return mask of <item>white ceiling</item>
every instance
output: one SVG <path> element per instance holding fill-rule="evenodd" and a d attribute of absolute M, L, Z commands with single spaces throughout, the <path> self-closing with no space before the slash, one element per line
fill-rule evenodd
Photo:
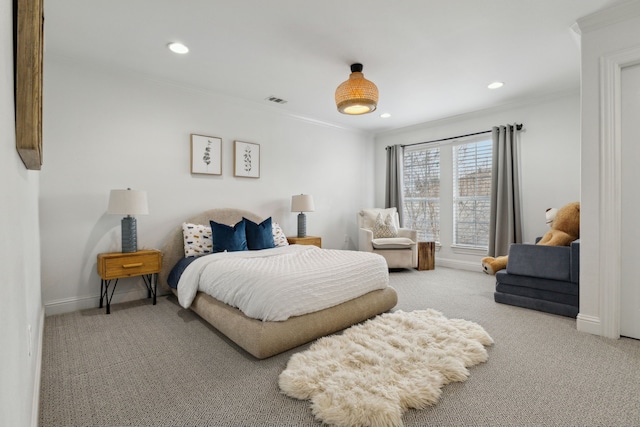
<path fill-rule="evenodd" d="M 320 0 L 50 0 L 45 2 L 45 58 L 71 58 L 96 64 L 106 69 L 124 69 L 164 80 L 246 100 L 310 119 L 348 128 L 378 132 L 506 104 L 519 100 L 575 89 L 579 86 L 579 40 L 570 28 L 579 18 L 618 1 L 614 0 Z M 380 90 L 379 110 L 364 116 L 346 116 L 337 112 L 333 98 L 336 87 L 347 79 L 353 62 L 363 62 L 365 77 L 374 82 Z M 182 42 L 190 48 L 188 55 L 176 55 L 165 47 L 172 41 Z M 272 95 L 287 100 L 287 104 L 279 105 L 263 100 Z M 502 89 L 489 90 L 486 85 L 495 80 L 506 82 Z M 384 111 L 393 115 L 390 119 L 379 118 Z"/>

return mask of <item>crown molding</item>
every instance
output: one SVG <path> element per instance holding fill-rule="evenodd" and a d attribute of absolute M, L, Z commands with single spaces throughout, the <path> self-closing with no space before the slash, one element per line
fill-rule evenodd
<path fill-rule="evenodd" d="M 392 136 L 409 132 L 435 128 L 453 123 L 458 123 L 465 120 L 469 120 L 516 109 L 547 102 L 552 102 L 555 100 L 573 96 L 580 96 L 580 88 L 576 87 L 553 92 L 522 98 L 494 106 L 445 117 L 429 121 L 422 122 L 399 128 L 396 128 L 376 133 L 376 138 Z M 514 119 L 512 122 L 518 121 Z"/>
<path fill-rule="evenodd" d="M 640 16 L 640 0 L 626 0 L 607 8 L 585 16 L 577 20 L 577 27 L 572 25 L 572 29 L 580 34 L 582 34 L 602 28 Z"/>

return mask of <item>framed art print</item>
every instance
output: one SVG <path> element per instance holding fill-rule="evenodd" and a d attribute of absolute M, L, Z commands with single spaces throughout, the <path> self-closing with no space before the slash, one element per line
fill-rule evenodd
<path fill-rule="evenodd" d="M 234 176 L 241 177 L 260 178 L 260 144 L 237 141 L 234 141 Z"/>
<path fill-rule="evenodd" d="M 13 0 L 14 24 L 14 43 L 13 47 L 15 60 L 14 73 L 15 116 L 16 148 L 26 168 L 30 170 L 40 170 L 43 162 L 42 114 L 43 98 L 43 69 L 44 29 L 43 0 Z"/>
<path fill-rule="evenodd" d="M 222 138 L 191 134 L 191 174 L 222 175 Z"/>

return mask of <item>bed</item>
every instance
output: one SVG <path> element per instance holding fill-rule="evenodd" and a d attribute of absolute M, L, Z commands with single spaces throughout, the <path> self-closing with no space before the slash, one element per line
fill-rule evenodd
<path fill-rule="evenodd" d="M 205 293 L 198 291 L 192 301 L 189 308 L 243 349 L 258 359 L 264 359 L 291 349 L 320 337 L 330 334 L 389 310 L 397 304 L 397 295 L 395 290 L 388 285 L 334 306 L 306 314 L 294 316 L 282 321 L 262 321 L 247 316 L 239 309 L 224 303 Z M 163 248 L 163 266 L 159 276 L 159 286 L 162 293 L 173 293 L 177 296 L 179 292 L 168 285 L 168 278 L 172 269 L 185 255 L 182 222 L 170 235 Z M 261 222 L 262 218 L 248 211 L 236 209 L 223 209 L 208 210 L 185 220 L 184 223 L 201 224 L 208 224 L 210 220 L 231 226 L 246 218 L 257 223 Z"/>

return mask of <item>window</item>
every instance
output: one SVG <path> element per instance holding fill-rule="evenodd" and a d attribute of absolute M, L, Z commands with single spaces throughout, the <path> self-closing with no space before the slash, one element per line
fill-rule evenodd
<path fill-rule="evenodd" d="M 417 145 L 405 147 L 403 162 L 403 227 L 418 229 L 418 241 L 433 241 L 450 246 L 485 250 L 488 246 L 492 158 L 492 141 L 486 134 L 472 138 L 452 140 L 446 143 Z"/>
<path fill-rule="evenodd" d="M 454 231 L 453 244 L 477 247 L 488 247 L 491 183 L 492 149 L 492 140 L 487 140 L 478 142 L 462 144 L 453 147 L 454 183 L 454 193 L 453 197 L 454 209 Z"/>
<path fill-rule="evenodd" d="M 409 228 L 418 230 L 418 241 L 440 241 L 440 148 L 426 148 L 422 147 L 414 149 L 405 149 L 403 167 L 404 202 L 403 207 L 403 226 Z"/>

